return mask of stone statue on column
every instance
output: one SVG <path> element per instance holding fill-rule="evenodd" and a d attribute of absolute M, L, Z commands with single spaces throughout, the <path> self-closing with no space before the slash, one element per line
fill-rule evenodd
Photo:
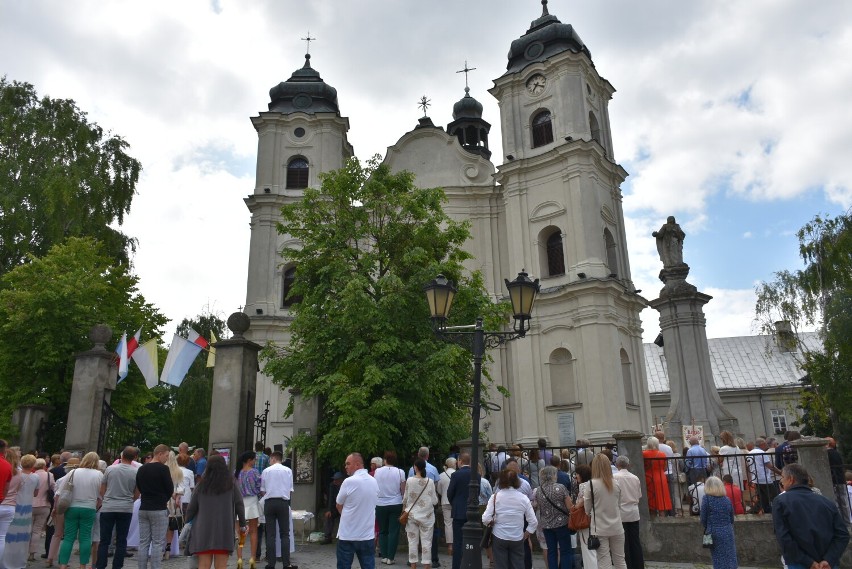
<path fill-rule="evenodd" d="M 660 230 L 653 232 L 663 266 L 658 278 L 664 283 L 658 299 L 652 301 L 648 304 L 660 313 L 660 324 L 670 388 L 671 402 L 666 418 L 666 435 L 676 440 L 682 440 L 682 427 L 693 424 L 703 426 L 705 430 L 705 443 L 709 442 L 723 430 L 739 433 L 738 421 L 727 409 L 721 400 L 713 378 L 706 332 L 706 322 L 702 307 L 713 298 L 698 291 L 696 287 L 686 281 L 690 268 L 683 260 L 683 245 L 686 235 L 673 216 L 669 216 Z"/>

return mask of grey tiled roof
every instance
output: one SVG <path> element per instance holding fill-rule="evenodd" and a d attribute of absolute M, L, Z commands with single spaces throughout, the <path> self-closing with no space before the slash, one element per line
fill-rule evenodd
<path fill-rule="evenodd" d="M 801 353 L 790 353 L 780 350 L 772 336 L 760 335 L 711 339 L 708 340 L 712 371 L 717 390 L 744 389 L 796 385 L 804 374 L 796 362 L 801 360 Z M 652 343 L 644 344 L 645 363 L 650 393 L 662 393 L 670 390 L 666 363 L 662 348 Z M 811 350 L 820 350 L 821 344 L 817 333 L 800 334 L 800 340 Z"/>

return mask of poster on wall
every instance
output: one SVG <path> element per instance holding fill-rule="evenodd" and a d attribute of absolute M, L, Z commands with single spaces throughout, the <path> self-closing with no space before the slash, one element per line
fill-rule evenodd
<path fill-rule="evenodd" d="M 683 441 L 684 447 L 690 447 L 689 441 L 692 436 L 698 437 L 700 446 L 704 446 L 704 431 L 702 425 L 685 425 L 682 427 Z"/>
<path fill-rule="evenodd" d="M 307 451 L 297 452 L 295 461 L 294 478 L 295 483 L 313 483 L 314 477 L 313 473 L 314 469 L 314 450 L 309 450 Z"/>
<path fill-rule="evenodd" d="M 217 451 L 219 455 L 223 457 L 226 463 L 226 464 L 230 464 L 230 448 L 216 448 L 215 450 Z"/>
<path fill-rule="evenodd" d="M 561 412 L 557 414 L 557 418 L 560 446 L 572 446 L 576 444 L 576 437 L 574 417 L 574 412 Z"/>

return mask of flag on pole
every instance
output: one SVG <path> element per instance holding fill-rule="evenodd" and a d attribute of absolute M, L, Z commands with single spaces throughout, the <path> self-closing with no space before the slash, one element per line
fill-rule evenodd
<path fill-rule="evenodd" d="M 206 350 L 209 346 L 209 342 L 193 329 L 190 329 L 188 335 L 188 340 Z"/>
<path fill-rule="evenodd" d="M 206 367 L 210 368 L 215 366 L 215 354 L 216 350 L 215 347 L 210 346 L 207 361 Z M 217 339 L 214 332 L 211 329 L 211 343 L 215 344 L 217 341 Z"/>
<path fill-rule="evenodd" d="M 128 359 L 127 338 L 126 331 L 122 336 L 116 349 L 116 353 L 118 357 L 118 380 L 119 384 L 123 379 L 125 379 L 128 373 Z"/>
<path fill-rule="evenodd" d="M 138 348 L 142 329 L 140 326 L 140 328 L 133 337 L 127 340 L 127 354 L 128 358 L 132 357 L 133 352 Z"/>
<path fill-rule="evenodd" d="M 158 360 L 157 339 L 152 339 L 138 346 L 134 351 L 131 357 L 136 363 L 145 379 L 146 386 L 150 389 L 156 386 L 158 382 Z"/>
<path fill-rule="evenodd" d="M 196 338 L 194 342 L 174 334 L 172 342 L 160 378 L 161 382 L 176 386 L 180 386 L 187 372 L 198 355 L 202 350 L 202 343 L 208 345 L 207 341 L 191 330 L 189 335 Z"/>

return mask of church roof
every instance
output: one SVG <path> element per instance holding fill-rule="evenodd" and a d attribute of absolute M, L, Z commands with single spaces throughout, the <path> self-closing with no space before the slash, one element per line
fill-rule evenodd
<path fill-rule="evenodd" d="M 466 118 L 481 119 L 484 106 L 469 94 L 469 88 L 465 87 L 465 95 L 453 105 L 453 118 L 456 120 Z"/>
<path fill-rule="evenodd" d="M 568 50 L 578 53 L 583 53 L 591 60 L 591 54 L 571 24 L 562 24 L 555 16 L 548 13 L 547 3 L 542 1 L 543 7 L 542 16 L 532 22 L 526 33 L 520 38 L 512 42 L 508 55 L 507 74 L 520 71 L 532 63 L 544 61 L 557 54 Z"/>
<path fill-rule="evenodd" d="M 758 335 L 712 339 L 708 339 L 712 373 L 717 389 L 721 390 L 766 388 L 771 387 L 796 386 L 805 373 L 796 363 L 802 360 L 801 352 L 790 353 L 780 349 L 773 335 Z M 666 361 L 661 347 L 650 343 L 644 345 L 645 364 L 650 394 L 664 393 L 670 390 Z M 804 333 L 799 336 L 801 342 L 810 350 L 821 350 L 822 344 L 817 333 Z"/>
<path fill-rule="evenodd" d="M 269 110 L 286 114 L 296 112 L 314 113 L 321 112 L 330 112 L 339 113 L 336 89 L 325 83 L 318 72 L 310 66 L 310 54 L 306 54 L 306 59 L 303 67 L 295 71 L 287 81 L 282 82 L 270 89 L 270 97 Z"/>

